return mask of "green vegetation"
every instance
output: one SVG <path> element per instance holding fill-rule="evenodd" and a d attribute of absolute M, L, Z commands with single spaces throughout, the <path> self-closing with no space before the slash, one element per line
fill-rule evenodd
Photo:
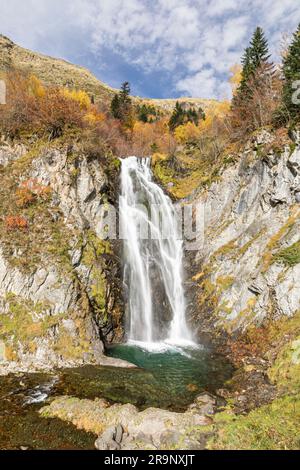
<path fill-rule="evenodd" d="M 29 300 L 18 300 L 17 296 L 11 293 L 8 293 L 5 300 L 8 303 L 9 309 L 7 313 L 0 314 L 0 337 L 6 340 L 11 341 L 15 348 L 20 340 L 27 347 L 32 339 L 43 336 L 49 328 L 57 324 L 59 320 L 59 316 L 50 316 L 46 314 L 49 304 L 43 303 L 34 303 Z"/>
<path fill-rule="evenodd" d="M 199 110 L 192 108 L 185 110 L 181 104 L 177 100 L 175 107 L 171 116 L 168 124 L 171 131 L 173 131 L 179 126 L 184 124 L 188 122 L 192 122 L 197 126 L 200 118 L 205 120 L 205 115 L 204 111 L 200 108 Z"/>
<path fill-rule="evenodd" d="M 262 272 L 266 272 L 272 263 L 272 262 L 276 261 L 276 254 L 274 258 L 274 251 L 279 248 L 279 245 L 283 238 L 287 236 L 290 232 L 294 226 L 296 222 L 299 217 L 300 213 L 297 207 L 291 209 L 291 213 L 289 217 L 283 226 L 270 238 L 268 242 L 264 253 L 262 257 Z"/>
<path fill-rule="evenodd" d="M 298 432 L 300 416 L 300 393 L 293 396 L 287 396 L 274 400 L 271 404 L 260 407 L 252 411 L 247 416 L 237 416 L 232 413 L 227 411 L 217 414 L 215 420 L 215 424 L 217 431 L 216 435 L 211 439 L 208 445 L 208 449 L 221 450 L 219 449 L 234 450 L 298 450 L 300 446 L 300 437 Z"/>
<path fill-rule="evenodd" d="M 146 104 L 144 103 L 141 105 L 137 104 L 136 108 L 136 112 L 138 120 L 142 122 L 147 123 L 147 122 L 151 123 L 159 119 L 160 115 L 160 111 L 154 106 L 150 104 Z"/>
<path fill-rule="evenodd" d="M 268 371 L 268 375 L 271 381 L 277 385 L 281 389 L 286 392 L 295 393 L 300 390 L 300 335 L 296 336 L 291 340 L 281 349 L 274 362 Z"/>
<path fill-rule="evenodd" d="M 185 146 L 183 150 L 179 151 L 172 157 L 155 158 L 152 163 L 152 168 L 155 178 L 165 186 L 168 186 L 168 191 L 174 198 L 179 199 L 186 198 L 195 191 L 205 187 L 209 187 L 213 181 L 217 181 L 220 170 L 223 166 L 223 161 L 221 157 L 218 161 L 214 159 L 214 153 L 216 150 L 212 139 L 205 139 L 205 141 L 199 142 L 199 146 L 191 144 Z"/>
<path fill-rule="evenodd" d="M 91 231 L 89 231 L 87 237 L 87 243 L 84 249 L 82 262 L 91 269 L 91 277 L 92 281 L 91 294 L 94 305 L 94 309 L 102 323 L 107 320 L 106 303 L 107 282 L 105 272 L 106 265 L 103 255 L 108 255 L 112 253 L 111 250 L 110 242 L 99 238 Z"/>
<path fill-rule="evenodd" d="M 124 82 L 121 86 L 121 91 L 117 94 L 115 94 L 111 102 L 111 111 L 112 115 L 115 119 L 119 119 L 121 121 L 125 128 L 132 128 L 133 124 L 133 110 L 132 101 L 130 95 L 130 86 L 129 82 Z"/>

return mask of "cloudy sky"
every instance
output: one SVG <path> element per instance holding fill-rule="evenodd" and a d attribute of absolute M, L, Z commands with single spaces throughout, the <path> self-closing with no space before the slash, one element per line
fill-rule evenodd
<path fill-rule="evenodd" d="M 238 61 L 255 27 L 259 25 L 266 31 L 274 58 L 278 57 L 282 34 L 289 34 L 295 30 L 300 20 L 300 0 L 0 0 L 0 32 L 24 47 L 62 58 L 87 67 L 100 79 L 115 87 L 119 87 L 121 82 L 130 80 L 133 94 L 142 96 L 159 97 L 195 96 L 223 98 L 229 94 L 228 78 L 229 68 Z"/>

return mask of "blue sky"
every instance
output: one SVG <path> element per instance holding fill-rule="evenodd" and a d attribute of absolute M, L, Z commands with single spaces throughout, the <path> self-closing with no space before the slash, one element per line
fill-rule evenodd
<path fill-rule="evenodd" d="M 98 78 L 114 87 L 119 87 L 121 82 L 127 80 L 131 82 L 133 94 L 161 98 L 187 96 L 210 98 L 223 98 L 230 96 L 230 88 L 228 84 L 229 70 L 233 64 L 238 63 L 255 27 L 259 25 L 265 30 L 274 59 L 278 60 L 282 39 L 293 32 L 300 21 L 300 0 L 108 0 L 0 0 L 0 32 L 25 47 L 47 54 L 59 57 L 89 68 Z"/>

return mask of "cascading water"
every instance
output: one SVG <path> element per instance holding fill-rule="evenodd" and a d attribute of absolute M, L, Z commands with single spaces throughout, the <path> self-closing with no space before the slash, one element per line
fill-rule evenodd
<path fill-rule="evenodd" d="M 182 266 L 183 250 L 182 241 L 178 235 L 178 224 L 175 210 L 170 199 L 152 179 L 152 175 L 150 167 L 150 158 L 129 157 L 122 160 L 121 177 L 121 195 L 119 208 L 121 233 L 124 240 L 124 282 L 127 292 L 127 300 L 129 321 L 127 334 L 129 340 L 149 343 L 162 342 L 167 342 L 175 344 L 184 344 L 191 343 L 191 335 L 186 324 L 185 313 L 185 303 L 182 274 Z M 168 321 L 163 320 L 165 310 L 169 312 Z"/>

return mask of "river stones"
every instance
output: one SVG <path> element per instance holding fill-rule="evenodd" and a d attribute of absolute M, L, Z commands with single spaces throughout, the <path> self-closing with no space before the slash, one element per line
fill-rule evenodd
<path fill-rule="evenodd" d="M 121 425 L 116 425 L 118 426 L 113 426 L 109 427 L 99 436 L 95 442 L 95 448 L 98 450 L 119 450 L 121 446 L 120 445 L 122 438 L 123 433 L 123 429 Z"/>
<path fill-rule="evenodd" d="M 128 404 L 116 404 L 109 406 L 100 399 L 90 400 L 71 397 L 60 397 L 53 400 L 51 404 L 43 408 L 40 412 L 45 417 L 57 417 L 72 423 L 80 429 L 92 432 L 99 435 L 94 445 L 97 450 L 140 449 L 166 449 L 171 448 L 184 449 L 201 448 L 200 435 L 199 427 L 211 424 L 211 418 L 201 413 L 197 407 L 189 409 L 183 413 L 174 412 L 157 408 L 148 408 L 140 412 L 135 406 Z M 214 406 L 214 398 L 203 396 L 202 406 Z"/>
<path fill-rule="evenodd" d="M 215 413 L 217 402 L 216 398 L 214 397 L 210 394 L 206 393 L 201 393 L 203 394 L 198 395 L 192 404 L 189 406 L 189 410 L 194 410 L 198 412 L 199 414 L 204 416 L 204 417 L 213 415 Z"/>

